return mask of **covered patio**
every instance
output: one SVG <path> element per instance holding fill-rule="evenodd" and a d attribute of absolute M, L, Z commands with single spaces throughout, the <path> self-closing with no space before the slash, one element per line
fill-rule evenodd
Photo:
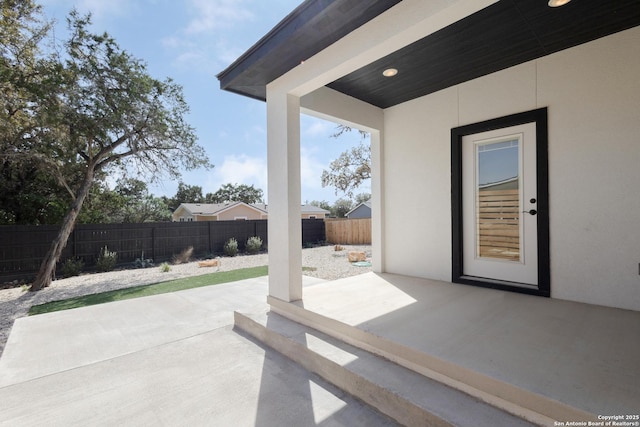
<path fill-rule="evenodd" d="M 294 326 L 301 324 L 387 359 L 510 414 L 540 425 L 571 422 L 608 422 L 613 415 L 624 416 L 614 421 L 638 423 L 639 381 L 640 292 L 638 271 L 640 198 L 628 196 L 628 183 L 639 182 L 640 84 L 640 3 L 634 0 L 561 2 L 562 6 L 543 0 L 461 0 L 453 1 L 391 0 L 375 2 L 307 0 L 218 76 L 222 89 L 267 102 L 269 208 L 278 213 L 269 221 L 269 303 L 260 312 L 236 315 L 236 324 L 283 352 L 306 355 L 294 359 L 341 381 L 338 371 L 357 382 L 375 384 L 334 360 L 325 365 L 308 346 L 315 331 Z M 371 133 L 372 274 L 302 290 L 300 247 L 300 113 L 361 129 Z M 359 397 L 384 411 L 381 397 L 389 389 L 382 386 Z M 486 152 L 511 152 L 509 169 L 505 156 L 483 163 Z M 295 322 L 279 330 L 270 330 L 280 324 L 279 315 Z M 496 217 L 481 217 L 486 206 Z M 415 407 L 410 390 L 403 399 Z M 420 424 L 409 417 L 404 424 Z M 341 347 L 336 341 L 324 347 Z"/>
<path fill-rule="evenodd" d="M 307 0 L 218 76 L 222 89 L 267 102 L 267 128 L 269 207 L 275 212 L 269 222 L 270 296 L 288 302 L 302 299 L 299 215 L 301 202 L 300 114 L 308 114 L 371 133 L 372 259 L 374 271 L 491 287 L 604 306 L 640 310 L 637 255 L 640 239 L 636 224 L 640 201 L 628 195 L 624 183 L 639 181 L 636 110 L 640 109 L 639 62 L 640 4 L 636 0 L 563 2 L 561 8 L 541 0 L 459 0 L 455 1 L 387 0 L 371 4 L 350 0 Z M 512 219 L 501 215 L 486 221 L 475 220 L 477 191 L 515 179 Z M 494 220 L 498 227 L 515 227 L 502 237 L 504 247 L 483 252 L 511 254 L 508 258 L 484 256 L 481 247 L 494 241 L 481 238 Z M 493 151 L 512 143 L 513 171 L 500 171 L 499 162 L 482 166 L 480 150 Z M 489 172 L 511 174 L 474 183 Z"/>
<path fill-rule="evenodd" d="M 603 421 L 599 416 L 616 415 L 638 416 L 640 405 L 640 365 L 637 357 L 640 352 L 640 312 L 566 301 L 546 299 L 515 293 L 390 274 L 369 273 L 305 288 L 303 300 L 288 303 L 270 297 L 267 310 L 366 350 L 536 424 L 545 426 L 568 421 Z M 236 326 L 251 331 L 243 317 L 251 318 L 257 312 L 249 310 L 236 315 Z M 263 338 L 266 343 L 282 350 L 282 345 Z"/>

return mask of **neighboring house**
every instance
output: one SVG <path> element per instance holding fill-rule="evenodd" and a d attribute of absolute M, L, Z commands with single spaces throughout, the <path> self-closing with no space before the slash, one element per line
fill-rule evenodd
<path fill-rule="evenodd" d="M 541 424 L 585 419 L 580 414 L 635 413 L 640 406 L 640 369 L 637 359 L 640 331 L 640 199 L 637 188 L 640 178 L 640 1 L 574 0 L 561 7 L 549 7 L 547 0 L 383 0 L 372 2 L 307 0 L 218 76 L 222 89 L 266 101 L 270 206 L 282 214 L 269 220 L 269 303 L 272 310 L 355 344 L 366 335 L 365 347 L 426 375 L 435 371 L 454 377 L 453 385 L 505 409 L 510 405 L 545 416 Z M 301 255 L 299 223 L 291 220 L 300 214 L 300 117 L 303 113 L 367 131 L 371 133 L 372 259 L 375 276 L 369 276 L 370 286 L 397 283 L 406 304 L 385 314 L 362 316 L 358 334 L 337 321 L 342 311 L 305 317 L 319 288 L 302 288 Z M 393 340 L 383 341 L 361 329 L 386 324 L 386 332 L 405 331 L 401 338 L 426 340 L 425 347 L 407 362 L 402 351 L 393 353 Z M 512 228 L 496 249 L 483 252 L 482 230 Z M 325 301 L 345 304 L 378 295 L 375 290 L 356 295 L 352 286 Z M 498 183 L 516 195 L 507 201 L 492 199 L 485 185 Z M 478 212 L 485 207 L 494 213 L 509 205 L 515 211 L 482 224 Z M 419 300 L 419 285 L 448 293 L 450 297 Z M 419 329 L 433 328 L 439 344 L 429 347 L 427 334 Z M 429 354 L 423 370 L 417 363 L 423 352 Z M 581 326 L 593 318 L 599 320 L 590 327 Z M 449 365 L 466 368 L 446 370 Z"/>
<path fill-rule="evenodd" d="M 231 203 L 209 204 L 182 203 L 172 214 L 172 221 L 177 222 L 202 221 L 248 220 L 254 220 L 267 219 L 268 215 L 268 206 L 265 204 L 247 204 L 243 202 L 233 202 Z M 321 219 L 325 218 L 329 211 L 310 205 L 301 205 L 301 219 Z"/>
<path fill-rule="evenodd" d="M 208 204 L 204 203 L 200 204 L 184 203 L 177 208 L 172 215 L 172 221 L 176 222 L 199 221 L 213 221 L 236 220 L 258 220 L 267 218 L 267 212 L 259 207 L 241 202 L 234 202 L 232 203 Z"/>
<path fill-rule="evenodd" d="M 366 201 L 359 204 L 350 211 L 345 214 L 346 218 L 352 219 L 371 218 L 371 205 L 370 201 Z"/>
<path fill-rule="evenodd" d="M 301 214 L 303 219 L 325 219 L 330 212 L 322 208 L 312 205 L 301 205 Z"/>

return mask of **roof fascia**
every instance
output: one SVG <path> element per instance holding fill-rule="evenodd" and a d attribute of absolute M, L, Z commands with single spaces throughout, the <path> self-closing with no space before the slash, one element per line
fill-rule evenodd
<path fill-rule="evenodd" d="M 297 7 L 284 18 L 273 28 L 230 65 L 216 76 L 220 81 L 222 89 L 226 89 L 230 81 L 239 74 L 249 68 L 263 56 L 257 57 L 263 49 L 268 49 L 266 53 L 268 55 L 269 48 L 279 43 L 297 30 L 301 26 L 315 15 L 318 8 L 324 9 L 326 1 L 321 2 L 305 1 Z M 231 92 L 240 93 L 237 90 Z"/>
<path fill-rule="evenodd" d="M 345 214 L 346 217 L 358 209 L 362 206 L 363 206 L 365 202 L 362 202 Z"/>
<path fill-rule="evenodd" d="M 301 213 L 305 214 L 309 214 L 326 213 L 330 213 L 330 212 L 321 208 L 316 209 L 318 210 L 311 210 L 302 211 Z"/>

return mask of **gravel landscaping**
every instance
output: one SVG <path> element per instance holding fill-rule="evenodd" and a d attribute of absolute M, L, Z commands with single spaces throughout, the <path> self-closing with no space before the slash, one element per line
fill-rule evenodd
<path fill-rule="evenodd" d="M 28 292 L 22 288 L 13 288 L 0 290 L 0 356 L 2 353 L 15 319 L 26 316 L 31 306 L 53 301 L 113 290 L 154 283 L 186 277 L 211 273 L 218 271 L 228 271 L 236 269 L 268 265 L 268 254 L 258 254 L 256 255 L 244 255 L 231 258 L 221 257 L 220 267 L 199 267 L 197 262 L 171 266 L 170 272 L 161 272 L 159 266 L 145 269 L 133 269 L 83 275 L 53 281 L 51 286 L 38 292 Z M 333 246 L 325 246 L 303 249 L 302 256 L 303 274 L 327 280 L 333 280 L 360 274 L 371 271 L 371 267 L 357 267 L 348 262 L 347 255 L 349 251 L 358 251 L 365 252 L 370 260 L 371 246 L 355 246 L 343 245 L 343 250 L 335 251 Z"/>

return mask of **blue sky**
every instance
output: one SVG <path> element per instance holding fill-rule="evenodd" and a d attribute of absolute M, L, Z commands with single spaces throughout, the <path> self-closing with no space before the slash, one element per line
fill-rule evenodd
<path fill-rule="evenodd" d="M 215 167 L 209 171 L 201 170 L 184 173 L 182 179 L 186 184 L 203 186 L 203 193 L 214 192 L 223 184 L 230 183 L 253 185 L 264 190 L 267 197 L 266 144 L 266 103 L 220 90 L 216 75 L 229 65 L 300 4 L 299 0 L 40 0 L 47 17 L 57 20 L 56 36 L 64 39 L 66 28 L 65 17 L 74 6 L 81 12 L 91 12 L 93 16 L 93 27 L 96 32 L 106 31 L 116 39 L 120 46 L 136 57 L 145 61 L 152 76 L 159 79 L 170 77 L 184 87 L 184 93 L 191 110 L 188 119 Z M 343 151 L 360 141 L 357 131 L 337 139 L 329 137 L 335 130 L 336 124 L 302 115 L 301 120 L 301 135 L 302 201 L 325 200 L 331 203 L 344 195 L 335 195 L 334 188 L 322 188 L 320 178 L 323 169 Z M 155 195 L 174 196 L 178 182 L 164 181 L 159 185 L 149 187 Z M 370 192 L 370 187 L 363 186 L 355 193 Z"/>

